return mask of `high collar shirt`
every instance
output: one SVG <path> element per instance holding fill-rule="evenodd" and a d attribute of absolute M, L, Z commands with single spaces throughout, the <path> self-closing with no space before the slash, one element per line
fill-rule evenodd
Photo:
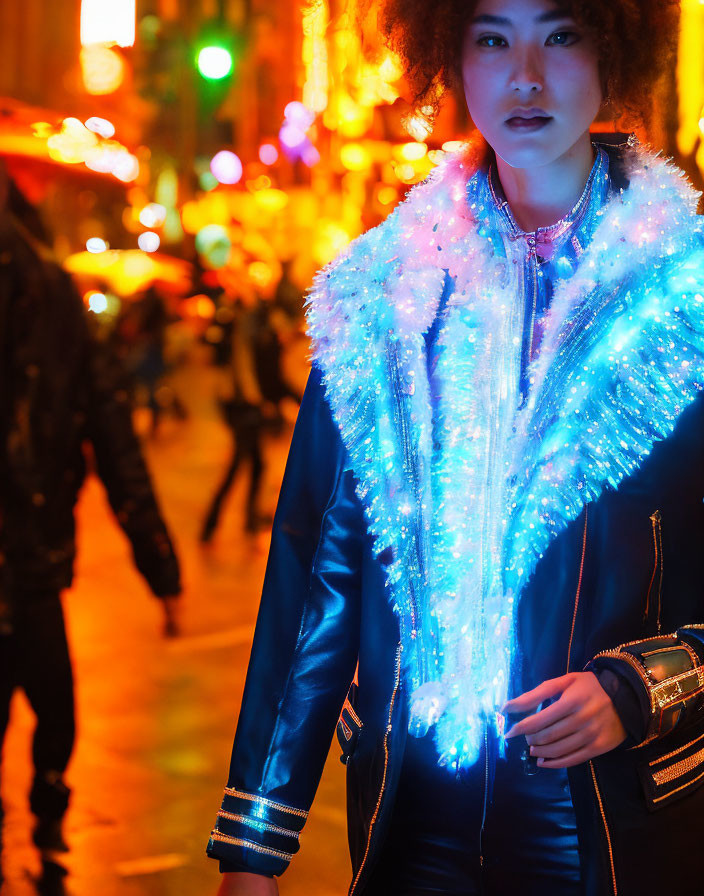
<path fill-rule="evenodd" d="M 468 201 L 476 205 L 481 231 L 491 243 L 495 254 L 510 260 L 517 265 L 520 273 L 519 286 L 524 295 L 525 310 L 521 362 L 521 403 L 526 400 L 529 389 L 529 366 L 539 353 L 546 317 L 557 281 L 568 279 L 574 273 L 599 221 L 600 211 L 608 197 L 610 186 L 608 155 L 602 147 L 594 144 L 595 158 L 582 193 L 570 212 L 554 224 L 528 232 L 521 229 L 515 219 L 501 186 L 495 160 L 491 160 L 485 170 L 480 170 L 468 185 Z"/>

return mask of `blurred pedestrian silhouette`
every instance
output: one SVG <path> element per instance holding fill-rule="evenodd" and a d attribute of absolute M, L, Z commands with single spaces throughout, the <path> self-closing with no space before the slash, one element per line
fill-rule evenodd
<path fill-rule="evenodd" d="M 232 455 L 224 476 L 212 499 L 202 527 L 200 537 L 202 542 L 209 542 L 216 530 L 224 502 L 243 463 L 250 463 L 251 475 L 245 501 L 245 532 L 254 533 L 270 521 L 259 509 L 259 495 L 264 467 L 262 452 L 262 437 L 265 429 L 279 429 L 281 424 L 280 403 L 286 396 L 300 402 L 300 395 L 287 384 L 282 374 L 282 346 L 280 336 L 273 322 L 271 303 L 258 297 L 250 308 L 244 300 L 238 300 L 234 308 L 232 324 L 232 350 L 231 363 L 226 375 L 225 395 L 219 399 L 226 422 L 232 430 L 234 442 Z"/>
<path fill-rule="evenodd" d="M 163 410 L 168 410 L 179 419 L 185 419 L 188 412 L 173 388 L 163 386 L 163 379 L 168 370 L 165 349 L 166 335 L 170 317 L 164 301 L 155 286 L 151 286 L 143 294 L 126 305 L 118 323 L 116 334 L 121 352 L 124 356 L 125 366 L 131 377 L 135 387 L 143 389 L 146 394 L 146 402 L 151 414 L 151 434 L 156 434 Z"/>
<path fill-rule="evenodd" d="M 30 808 L 36 818 L 33 840 L 44 852 L 66 850 L 61 827 L 71 793 L 64 778 L 75 737 L 73 678 L 60 595 L 71 584 L 75 551 L 74 506 L 87 469 L 83 446 L 89 444 L 113 511 L 131 543 L 136 565 L 155 595 L 163 599 L 166 633 L 176 634 L 179 567 L 167 529 L 164 525 L 132 424 L 129 397 L 122 370 L 113 357 L 92 338 L 83 305 L 67 275 L 53 262 L 32 210 L 0 167 L 0 514 L 0 745 L 8 725 L 11 698 L 16 688 L 23 689 L 37 718 L 32 750 L 35 775 L 30 795 Z"/>

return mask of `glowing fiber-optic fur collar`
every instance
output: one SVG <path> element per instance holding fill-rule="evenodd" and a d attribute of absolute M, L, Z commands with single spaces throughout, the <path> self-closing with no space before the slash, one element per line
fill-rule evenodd
<path fill-rule="evenodd" d="M 411 733 L 421 734 L 433 725 L 442 763 L 456 765 L 476 762 L 484 729 L 506 697 L 514 646 L 514 611 L 517 598 L 552 538 L 580 513 L 583 506 L 636 470 L 655 442 L 671 433 L 677 417 L 704 384 L 704 234 L 695 213 L 698 198 L 678 168 L 632 141 L 624 153 L 629 188 L 605 203 L 592 240 L 570 280 L 557 282 L 528 403 L 517 411 L 523 301 L 512 264 L 492 255 L 490 241 L 481 234 L 481 208 L 471 208 L 467 186 L 472 177 L 483 177 L 480 143 L 442 163 L 383 224 L 358 238 L 338 259 L 319 274 L 310 297 L 309 318 L 315 358 L 323 372 L 327 396 L 347 450 L 378 552 L 393 550 L 387 585 L 400 622 L 405 681 L 411 698 Z M 431 405 L 424 335 L 434 320 L 448 275 L 455 281 L 438 341 L 440 398 Z"/>

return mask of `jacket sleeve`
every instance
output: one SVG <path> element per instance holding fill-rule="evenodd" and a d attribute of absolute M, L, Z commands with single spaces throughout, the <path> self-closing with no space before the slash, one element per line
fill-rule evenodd
<path fill-rule="evenodd" d="M 674 730 L 704 717 L 704 626 L 691 625 L 680 629 L 674 634 L 628 643 L 596 655 L 585 668 L 596 674 L 611 697 L 634 745 L 643 745 Z"/>
<path fill-rule="evenodd" d="M 89 400 L 87 410 L 87 431 L 94 451 L 98 475 L 105 486 L 110 504 L 118 521 L 131 543 L 135 564 L 157 597 L 177 595 L 181 591 L 179 566 L 170 535 L 162 518 L 139 442 L 133 427 L 130 400 L 124 373 L 117 358 L 88 334 L 88 360 Z"/>
<path fill-rule="evenodd" d="M 221 859 L 221 870 L 241 870 L 270 876 L 282 874 L 299 847 L 299 836 L 313 801 L 339 715 L 354 672 L 358 654 L 362 551 L 366 537 L 365 521 L 341 440 L 324 397 L 320 373 L 314 366 L 305 391 L 293 437 L 273 527 L 272 540 L 227 785 L 221 807 L 207 849 L 209 857 Z"/>

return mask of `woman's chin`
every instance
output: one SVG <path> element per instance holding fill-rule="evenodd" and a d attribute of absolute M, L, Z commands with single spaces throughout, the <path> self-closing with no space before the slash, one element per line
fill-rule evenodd
<path fill-rule="evenodd" d="M 529 168 L 541 166 L 550 162 L 552 158 L 560 155 L 555 150 L 555 146 L 544 140 L 535 139 L 537 135 L 531 135 L 532 140 L 498 140 L 494 143 L 490 142 L 495 153 L 509 166 L 513 168 Z"/>

